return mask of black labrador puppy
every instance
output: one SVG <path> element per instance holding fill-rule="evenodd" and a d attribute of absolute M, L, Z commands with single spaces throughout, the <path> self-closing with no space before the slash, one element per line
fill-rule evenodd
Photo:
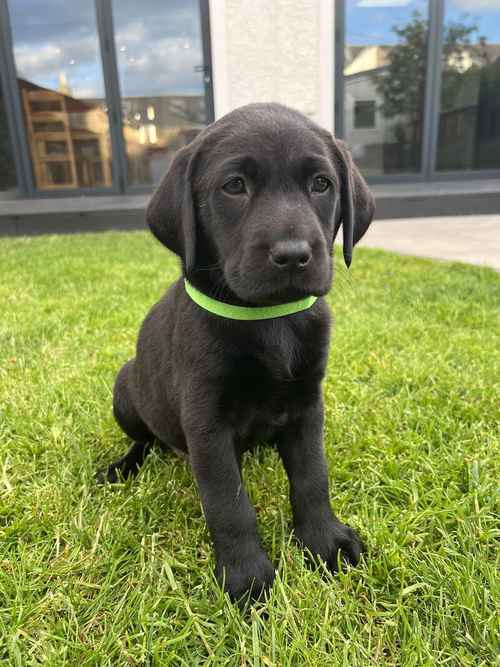
<path fill-rule="evenodd" d="M 183 275 L 150 311 L 140 330 L 135 357 L 122 367 L 114 387 L 114 414 L 123 431 L 135 442 L 127 454 L 101 473 L 101 479 L 110 481 L 135 474 L 155 441 L 187 455 L 200 493 L 203 509 L 215 550 L 217 576 L 233 600 L 248 592 L 256 598 L 273 582 L 275 571 L 259 540 L 255 511 L 248 499 L 241 476 L 241 454 L 263 439 L 276 444 L 288 476 L 295 534 L 301 544 L 335 571 L 339 558 L 357 564 L 362 546 L 357 534 L 335 517 L 330 505 L 327 468 L 323 448 L 323 404 L 321 386 L 328 354 L 330 325 L 329 309 L 323 297 L 331 288 L 333 240 L 342 223 L 344 259 L 350 265 L 352 248 L 367 230 L 374 212 L 373 199 L 344 144 L 301 114 L 279 104 L 253 104 L 235 110 L 206 128 L 187 146 L 180 150 L 148 205 L 147 222 L 156 238 L 182 259 Z"/>

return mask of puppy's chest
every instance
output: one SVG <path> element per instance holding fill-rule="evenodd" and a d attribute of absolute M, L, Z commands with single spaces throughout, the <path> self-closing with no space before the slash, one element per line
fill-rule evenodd
<path fill-rule="evenodd" d="M 268 358 L 263 358 L 259 355 L 240 355 L 235 358 L 227 375 L 221 400 L 221 414 L 242 440 L 262 440 L 270 438 L 301 414 L 317 394 L 316 390 L 321 379 L 321 370 L 306 367 L 305 361 L 299 361 L 291 359 L 283 360 Z"/>

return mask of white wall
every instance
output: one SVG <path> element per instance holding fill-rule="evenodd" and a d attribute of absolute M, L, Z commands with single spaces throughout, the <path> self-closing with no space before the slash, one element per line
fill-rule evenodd
<path fill-rule="evenodd" d="M 333 16 L 333 0 L 210 0 L 210 12 L 215 111 L 216 118 L 239 106 L 252 102 L 273 101 L 286 104 L 306 114 L 328 129 L 333 130 L 334 71 L 333 66 L 334 37 Z"/>

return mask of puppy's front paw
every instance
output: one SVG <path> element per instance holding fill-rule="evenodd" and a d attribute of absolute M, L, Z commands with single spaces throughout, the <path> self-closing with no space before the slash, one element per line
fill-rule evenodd
<path fill-rule="evenodd" d="M 332 572 L 337 572 L 339 568 L 339 554 L 341 563 L 346 563 L 356 566 L 364 547 L 362 541 L 354 530 L 336 519 L 332 519 L 327 522 L 312 524 L 295 528 L 295 533 L 302 546 L 310 551 L 313 556 L 321 558 Z"/>
<path fill-rule="evenodd" d="M 271 586 L 275 577 L 275 569 L 263 550 L 251 556 L 240 560 L 236 555 L 218 560 L 216 569 L 216 573 L 219 583 L 224 585 L 224 590 L 229 594 L 231 601 L 239 601 L 246 596 L 253 600 L 259 599 Z"/>
<path fill-rule="evenodd" d="M 103 485 L 107 483 L 113 484 L 121 480 L 120 479 L 118 468 L 114 464 L 110 464 L 110 465 L 104 468 L 99 469 L 95 475 L 96 483 L 99 485 Z"/>

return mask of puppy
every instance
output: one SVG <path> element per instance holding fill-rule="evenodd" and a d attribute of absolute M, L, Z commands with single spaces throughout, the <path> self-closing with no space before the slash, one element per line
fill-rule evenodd
<path fill-rule="evenodd" d="M 260 596 L 273 582 L 275 571 L 258 538 L 255 510 L 250 503 L 241 476 L 241 454 L 261 440 L 275 444 L 288 474 L 295 535 L 303 546 L 335 572 L 339 558 L 357 565 L 362 546 L 357 534 L 335 517 L 330 505 L 327 469 L 323 447 L 323 403 L 321 387 L 328 355 L 330 323 L 329 309 L 323 298 L 331 288 L 333 241 L 341 225 L 345 263 L 350 264 L 352 249 L 366 231 L 374 213 L 374 201 L 344 144 L 301 114 L 279 104 L 253 104 L 237 109 L 211 125 L 178 153 L 147 207 L 147 223 L 158 240 L 181 258 L 183 275 L 151 310 L 140 329 L 135 356 L 119 371 L 114 390 L 114 414 L 119 425 L 134 442 L 128 453 L 101 473 L 101 480 L 113 481 L 136 473 L 154 442 L 187 455 L 198 489 L 215 552 L 217 577 L 232 599 Z"/>

